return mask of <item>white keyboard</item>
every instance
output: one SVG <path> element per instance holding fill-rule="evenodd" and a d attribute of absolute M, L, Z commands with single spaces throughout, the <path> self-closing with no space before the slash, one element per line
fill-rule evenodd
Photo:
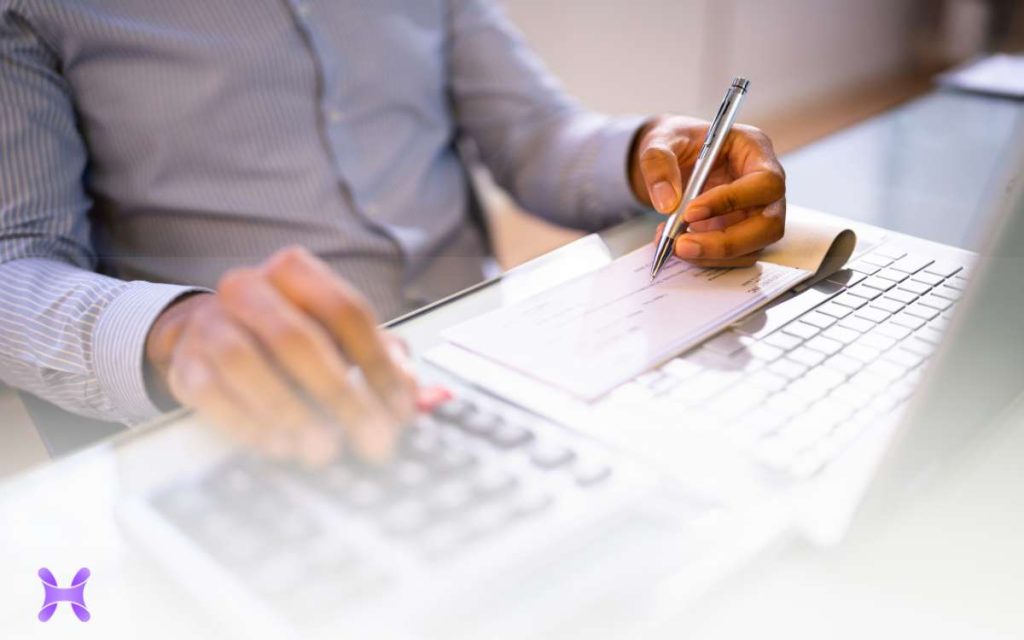
<path fill-rule="evenodd" d="M 809 290 L 754 315 L 742 323 L 614 392 L 642 401 L 667 416 L 685 417 L 687 424 L 721 430 L 770 468 L 802 479 L 818 473 L 868 427 L 893 416 L 912 394 L 923 364 L 933 352 L 967 283 L 967 265 L 940 262 L 885 244 Z"/>

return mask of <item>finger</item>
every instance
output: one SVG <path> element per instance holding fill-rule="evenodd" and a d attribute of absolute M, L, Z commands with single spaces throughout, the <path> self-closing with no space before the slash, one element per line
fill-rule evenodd
<path fill-rule="evenodd" d="M 654 133 L 647 140 L 639 153 L 639 163 L 640 171 L 652 205 L 660 213 L 672 213 L 679 204 L 682 192 L 682 180 L 677 155 L 673 148 L 673 140 L 666 135 Z"/>
<path fill-rule="evenodd" d="M 349 361 L 360 368 L 374 391 L 391 410 L 399 421 L 407 421 L 414 415 L 415 401 L 415 381 L 397 363 L 385 342 L 384 333 L 378 329 L 376 319 L 364 297 L 331 271 L 329 267 L 302 248 L 293 248 L 282 251 L 269 261 L 266 272 L 270 282 L 289 300 L 321 323 L 341 346 Z"/>
<path fill-rule="evenodd" d="M 361 375 L 346 364 L 327 331 L 288 300 L 257 270 L 241 269 L 229 273 L 220 283 L 220 292 L 225 308 L 234 319 L 255 335 L 264 348 L 268 350 L 279 366 L 317 402 L 337 419 L 351 438 L 357 452 L 367 458 L 380 459 L 389 455 L 397 436 L 395 424 L 383 405 L 369 390 Z"/>
<path fill-rule="evenodd" d="M 325 457 L 335 457 L 338 448 L 337 439 L 327 432 L 305 401 L 277 371 L 253 337 L 226 317 L 218 305 L 212 305 L 206 317 L 199 317 L 195 323 L 198 345 L 224 385 L 251 415 L 261 416 L 268 427 L 261 438 L 276 455 L 289 456 L 299 453 L 299 444 L 308 446 L 317 439 L 323 438 L 318 447 Z"/>
<path fill-rule="evenodd" d="M 695 232 L 702 232 L 720 230 L 744 220 L 752 215 L 751 210 L 741 210 L 732 212 L 704 220 L 698 221 L 688 225 L 688 231 Z"/>
<path fill-rule="evenodd" d="M 686 233 L 678 237 L 674 248 L 676 255 L 684 260 L 713 259 L 717 260 L 734 258 L 755 252 L 780 239 L 784 232 L 784 216 L 757 214 L 724 229 L 715 231 Z"/>
<path fill-rule="evenodd" d="M 692 223 L 739 210 L 763 207 L 784 197 L 785 191 L 785 182 L 780 174 L 767 170 L 762 170 L 745 174 L 733 181 L 707 190 L 689 202 L 684 213 L 684 218 L 687 222 Z"/>
<path fill-rule="evenodd" d="M 205 421 L 217 427 L 230 437 L 244 444 L 252 446 L 258 443 L 258 436 L 262 428 L 259 420 L 250 415 L 237 403 L 231 398 L 230 394 L 222 385 L 212 367 L 199 354 L 183 353 L 175 356 L 168 374 L 168 384 L 173 395 L 185 406 L 195 410 Z"/>

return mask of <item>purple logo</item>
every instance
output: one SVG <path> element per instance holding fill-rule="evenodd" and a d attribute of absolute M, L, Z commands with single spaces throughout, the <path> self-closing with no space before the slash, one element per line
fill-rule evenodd
<path fill-rule="evenodd" d="M 87 622 L 91 617 L 84 601 L 84 589 L 90 574 L 89 569 L 83 567 L 75 575 L 70 586 L 65 588 L 59 587 L 51 571 L 44 567 L 38 571 L 38 575 L 42 581 L 45 593 L 44 602 L 38 616 L 40 622 L 45 622 L 52 618 L 59 602 L 69 602 L 75 614 L 81 622 Z"/>

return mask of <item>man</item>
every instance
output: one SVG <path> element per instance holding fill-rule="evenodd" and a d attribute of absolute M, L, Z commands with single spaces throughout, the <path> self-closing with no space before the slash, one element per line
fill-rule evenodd
<path fill-rule="evenodd" d="M 177 0 L 0 0 L 0 379 L 80 414 L 128 423 L 144 421 L 180 403 L 271 454 L 320 463 L 337 453 L 340 430 L 354 449 L 366 457 L 386 456 L 399 427 L 415 412 L 416 386 L 401 349 L 377 325 L 377 316 L 390 317 L 479 280 L 485 248 L 456 141 L 469 139 L 494 175 L 526 208 L 560 223 L 588 229 L 608 224 L 644 204 L 664 213 L 675 209 L 707 123 L 683 117 L 609 118 L 584 110 L 566 97 L 492 2 L 485 0 Z M 686 209 L 692 231 L 674 247 L 678 257 L 711 266 L 744 266 L 784 233 L 784 176 L 766 136 L 743 126 L 732 134 L 707 190 Z"/>

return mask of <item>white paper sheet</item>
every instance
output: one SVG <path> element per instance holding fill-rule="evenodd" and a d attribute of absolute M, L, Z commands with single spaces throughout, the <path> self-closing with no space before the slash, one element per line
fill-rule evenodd
<path fill-rule="evenodd" d="M 701 340 L 809 277 L 811 271 L 763 262 L 746 269 L 716 270 L 702 269 L 677 260 L 670 260 L 653 284 L 648 280 L 654 245 L 647 245 L 596 271 L 557 286 L 531 298 L 459 324 L 445 332 L 444 337 L 452 343 L 584 399 L 593 400 Z"/>

